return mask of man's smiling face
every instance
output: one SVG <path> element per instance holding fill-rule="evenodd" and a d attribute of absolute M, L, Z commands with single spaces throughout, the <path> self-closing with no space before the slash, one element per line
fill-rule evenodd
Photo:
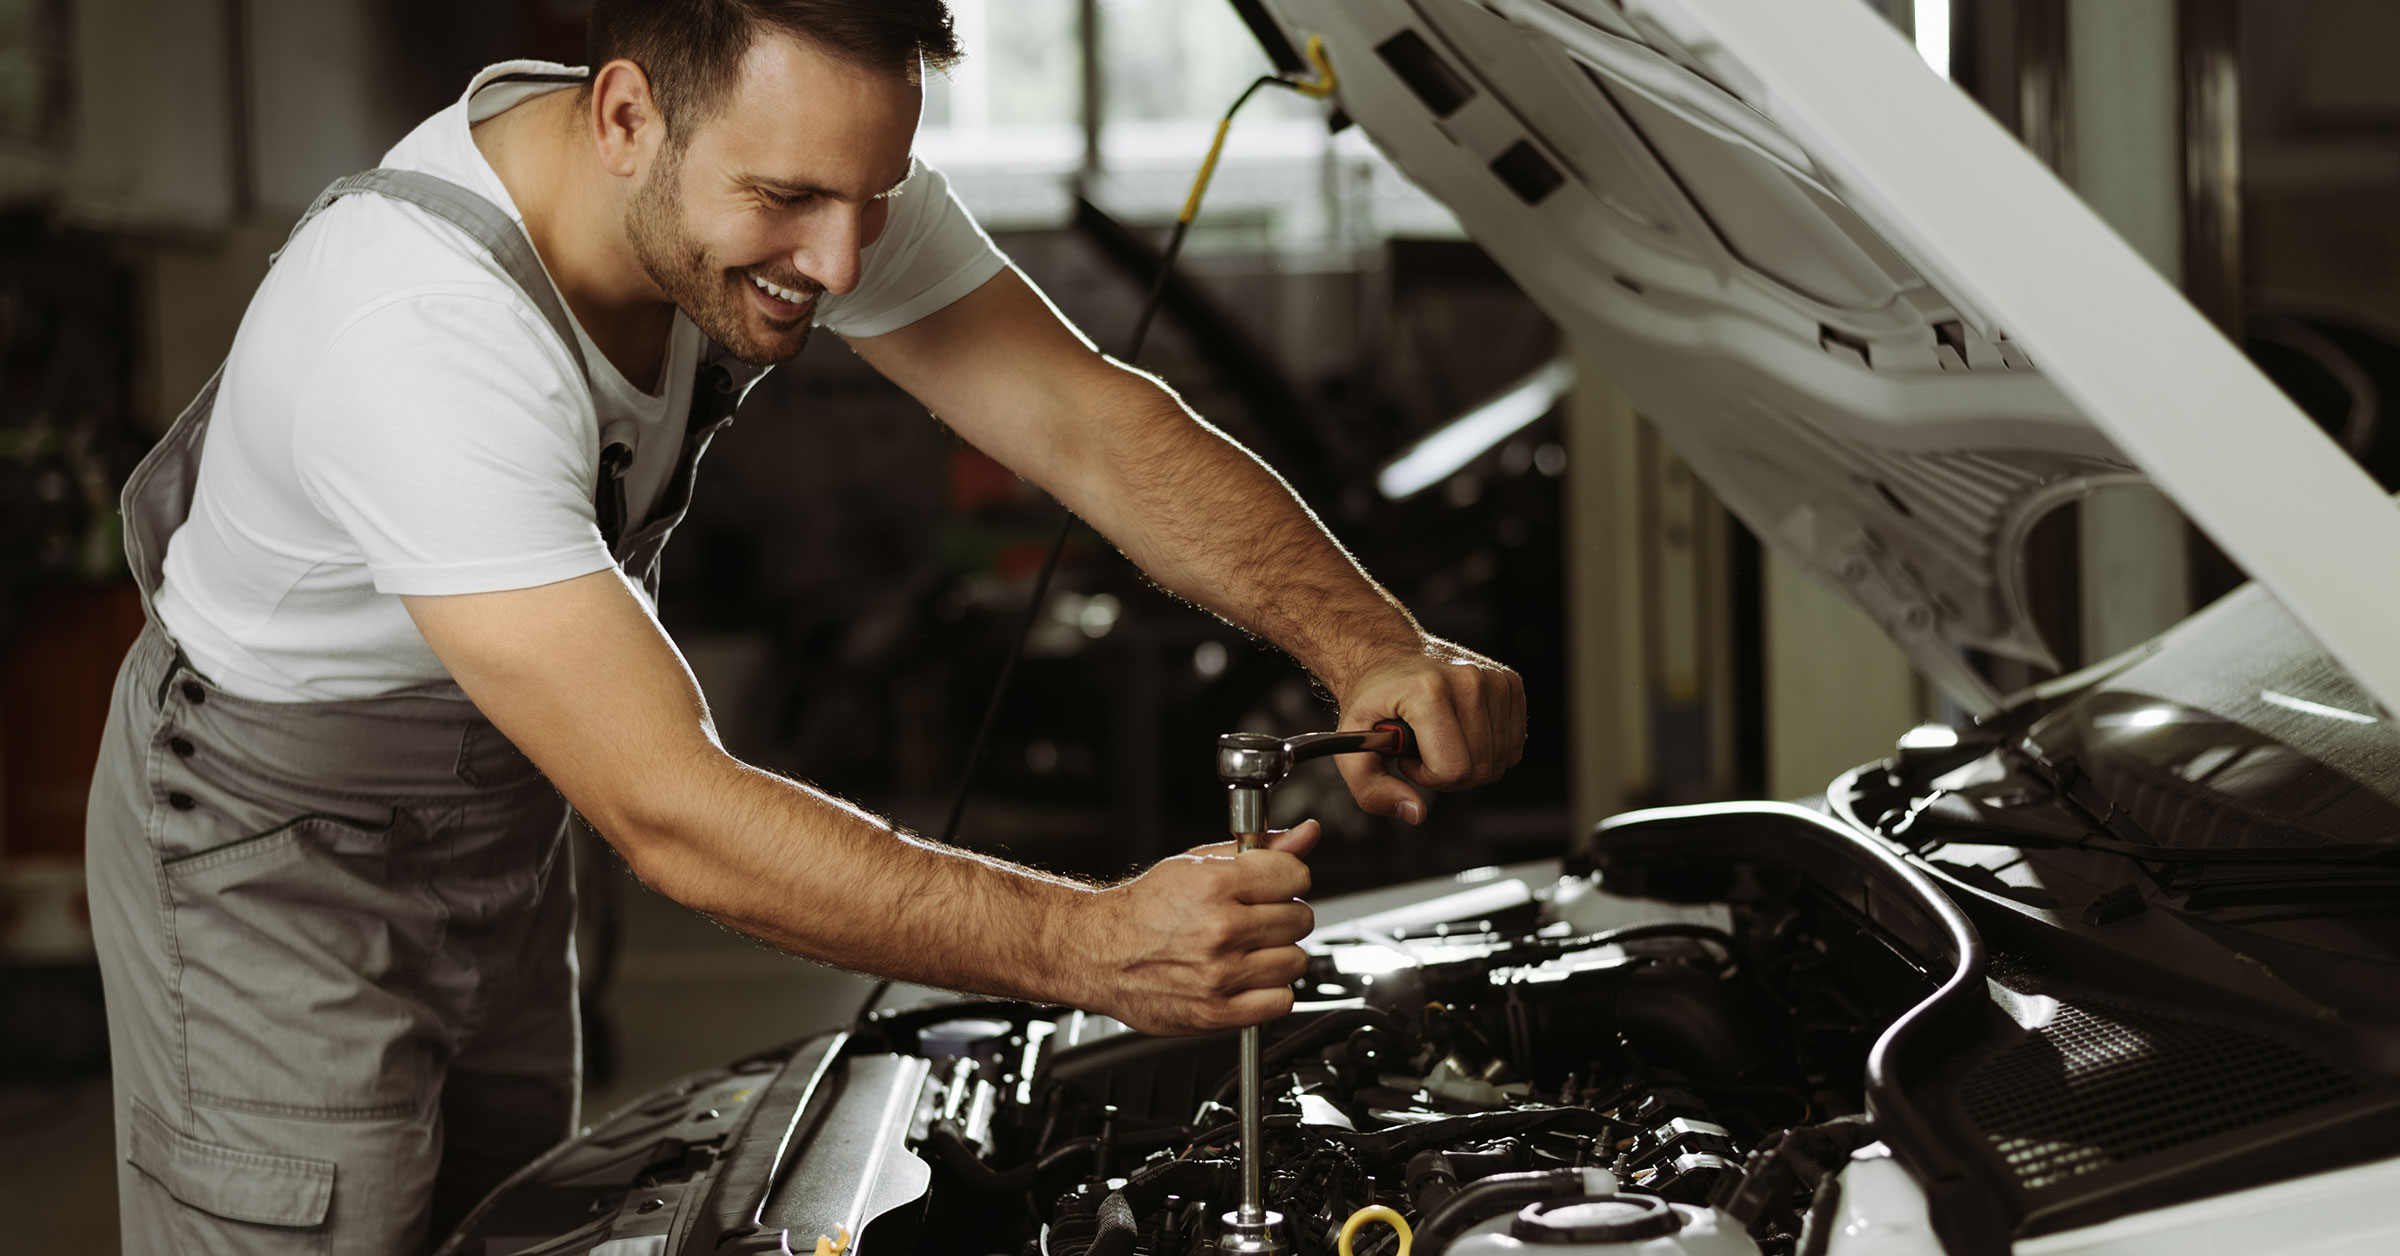
<path fill-rule="evenodd" d="M 882 234 L 892 197 L 904 193 L 923 93 L 910 75 L 866 68 L 795 38 L 762 32 L 743 57 L 739 77 L 721 109 L 684 135 L 667 137 L 627 208 L 627 238 L 653 282 L 708 336 L 753 366 L 787 361 L 803 348 L 820 294 L 849 292 L 859 282 L 860 252 Z"/>

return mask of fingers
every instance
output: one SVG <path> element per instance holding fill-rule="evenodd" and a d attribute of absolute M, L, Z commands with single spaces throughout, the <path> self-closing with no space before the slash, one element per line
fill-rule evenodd
<path fill-rule="evenodd" d="M 1493 775 L 1517 764 L 1522 758 L 1525 729 L 1525 706 L 1522 679 L 1513 672 L 1503 672 L 1493 686 L 1483 706 L 1485 721 L 1483 740 L 1485 762 L 1494 766 Z"/>
<path fill-rule="evenodd" d="M 1236 973 L 1224 993 L 1229 1000 L 1237 1000 L 1246 994 L 1258 991 L 1286 991 L 1306 973 L 1308 965 L 1307 954 L 1295 944 L 1251 952 L 1236 965 Z"/>
<path fill-rule="evenodd" d="M 1322 835 L 1322 826 L 1314 819 L 1306 820 L 1290 829 L 1269 835 L 1269 847 L 1274 850 L 1284 852 L 1297 857 L 1304 857 L 1316 846 Z"/>
<path fill-rule="evenodd" d="M 1236 901 L 1247 904 L 1264 904 L 1284 902 L 1304 897 L 1312 887 L 1312 877 L 1307 864 L 1295 855 L 1281 850 L 1262 848 L 1243 853 L 1229 863 L 1230 891 Z"/>
<path fill-rule="evenodd" d="M 1257 905 L 1243 916 L 1228 936 L 1229 948 L 1248 950 L 1254 954 L 1278 948 L 1287 948 L 1312 932 L 1314 925 L 1313 910 L 1305 903 L 1288 902 Z"/>
<path fill-rule="evenodd" d="M 1344 699 L 1344 723 L 1351 726 L 1396 716 L 1408 721 L 1416 731 L 1420 752 L 1417 762 L 1400 761 L 1396 770 L 1412 786 L 1448 791 L 1489 783 L 1522 759 L 1525 722 L 1525 699 L 1522 678 L 1492 660 L 1444 642 L 1379 672 Z M 1375 813 L 1400 815 L 1401 794 L 1375 780 L 1374 766 L 1363 759 L 1343 763 L 1343 771 L 1362 807 Z M 1407 794 L 1422 806 L 1422 795 L 1412 790 Z"/>
<path fill-rule="evenodd" d="M 1513 767 L 1522 760 L 1527 731 L 1527 711 L 1526 696 L 1522 677 L 1512 670 L 1506 673 L 1503 691 L 1505 698 L 1505 715 L 1494 734 L 1500 745 L 1507 747 L 1507 765 Z"/>
<path fill-rule="evenodd" d="M 1285 830 L 1269 831 L 1265 848 L 1289 853 L 1295 856 L 1305 856 L 1318 842 L 1322 835 L 1322 826 L 1312 818 Z M 1196 846 L 1185 853 L 1191 856 L 1206 858 L 1229 858 L 1239 853 L 1235 842 L 1228 840 Z"/>
<path fill-rule="evenodd" d="M 1313 847 L 1319 835 L 1315 821 L 1275 835 L 1268 846 L 1238 852 L 1231 842 L 1199 846 L 1181 858 L 1201 865 L 1204 883 L 1200 893 L 1210 897 L 1224 896 L 1245 904 L 1278 903 L 1305 897 L 1313 886 L 1312 873 L 1300 855 Z"/>
<path fill-rule="evenodd" d="M 1164 860 L 1136 878 L 1102 892 L 1090 917 L 1088 964 L 1098 1007 L 1149 1033 L 1194 1033 L 1257 1023 L 1283 1013 L 1293 1002 L 1288 987 L 1306 972 L 1309 959 L 1298 943 L 1314 930 L 1314 910 L 1298 899 L 1310 889 L 1309 870 L 1300 856 L 1318 839 L 1318 825 L 1304 824 L 1273 835 L 1271 847 L 1233 854 L 1223 843 Z"/>
<path fill-rule="evenodd" d="M 1225 1005 L 1225 1022 L 1221 1027 L 1227 1029 L 1240 1028 L 1272 1021 L 1290 1012 L 1295 1002 L 1295 996 L 1289 988 L 1251 990 L 1228 1001 Z"/>
<path fill-rule="evenodd" d="M 1230 1029 L 1267 1022 L 1288 1013 L 1296 1002 L 1292 986 L 1307 970 L 1307 956 L 1298 946 L 1286 946 L 1251 953 L 1233 966 L 1233 973 L 1219 992 L 1219 1001 L 1200 1018 L 1194 1028 L 1204 1031 Z"/>
<path fill-rule="evenodd" d="M 1411 824 L 1421 824 L 1427 812 L 1423 795 L 1410 783 L 1387 770 L 1379 757 L 1365 755 L 1339 756 L 1336 763 L 1357 804 L 1368 814 L 1390 816 Z"/>
<path fill-rule="evenodd" d="M 1459 789 L 1473 782 L 1476 751 L 1467 731 L 1484 724 L 1479 695 L 1470 689 L 1462 692 L 1454 685 L 1451 669 L 1435 664 L 1420 673 L 1400 714 L 1416 731 L 1419 753 L 1417 761 L 1399 761 L 1400 771 L 1417 784 L 1440 790 Z"/>

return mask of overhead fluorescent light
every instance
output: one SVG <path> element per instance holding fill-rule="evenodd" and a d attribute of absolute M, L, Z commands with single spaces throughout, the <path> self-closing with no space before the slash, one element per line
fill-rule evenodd
<path fill-rule="evenodd" d="M 1502 394 L 1422 438 L 1377 473 L 1377 489 L 1389 500 L 1404 500 L 1443 481 L 1553 409 L 1573 386 L 1576 371 L 1563 357 L 1541 367 Z"/>

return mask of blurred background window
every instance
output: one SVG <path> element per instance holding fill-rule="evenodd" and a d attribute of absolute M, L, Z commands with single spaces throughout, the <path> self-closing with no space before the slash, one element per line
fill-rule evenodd
<path fill-rule="evenodd" d="M 1173 0 L 952 0 L 966 61 L 928 83 L 925 120 L 917 151 L 948 174 L 962 199 L 993 230 L 1040 230 L 1066 224 L 1079 191 L 1119 218 L 1135 224 L 1163 223 L 1179 209 L 1218 120 L 1242 89 L 1274 67 L 1232 6 Z M 1315 252 L 1370 247 L 1395 234 L 1459 236 L 1450 214 L 1416 189 L 1356 131 L 1329 132 L 1326 105 L 1274 90 L 1251 101 L 1234 130 L 1192 247 L 1196 253 L 1235 251 Z M 1100 90 L 1086 93 L 1087 73 Z"/>

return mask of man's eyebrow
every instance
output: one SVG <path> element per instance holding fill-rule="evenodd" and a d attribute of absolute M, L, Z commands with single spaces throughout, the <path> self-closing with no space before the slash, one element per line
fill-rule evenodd
<path fill-rule="evenodd" d="M 809 183 L 792 181 L 768 176 L 753 176 L 746 180 L 751 185 L 772 192 L 791 197 L 811 196 L 837 200 L 846 199 L 845 194 L 840 190 Z M 888 188 L 871 196 L 868 200 L 884 200 L 899 196 L 913 179 L 915 166 L 912 161 L 909 172 Z"/>

